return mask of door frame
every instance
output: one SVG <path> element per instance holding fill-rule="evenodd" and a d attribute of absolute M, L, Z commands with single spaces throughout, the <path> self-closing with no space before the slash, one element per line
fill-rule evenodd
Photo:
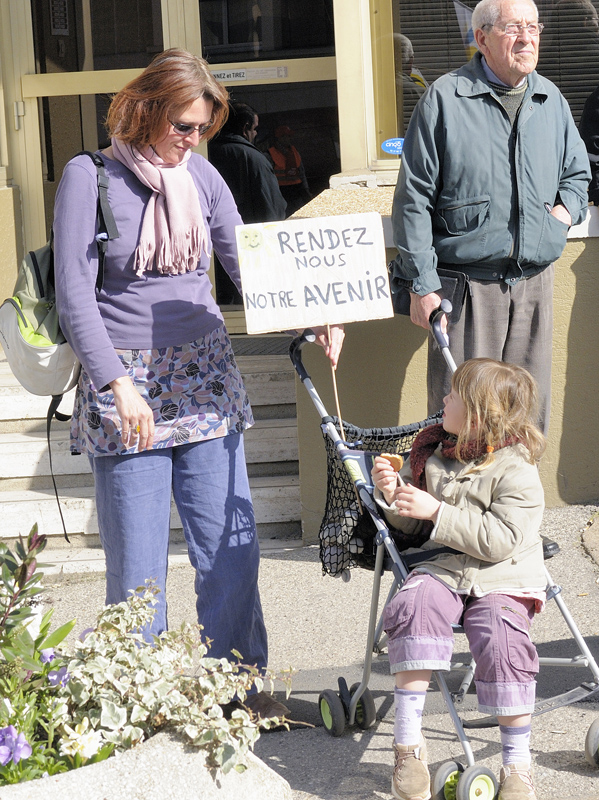
<path fill-rule="evenodd" d="M 46 238 L 44 211 L 42 160 L 38 98 L 55 96 L 84 95 L 116 92 L 143 70 L 139 69 L 125 69 L 36 74 L 33 41 L 33 31 L 30 3 L 25 0 L 0 0 L 1 43 L 4 53 L 11 53 L 3 61 L 4 103 L 7 137 L 7 150 L 11 153 L 12 179 L 22 190 L 23 235 L 26 246 L 31 249 L 41 246 Z M 336 80 L 335 57 L 314 58 L 222 64 L 211 67 L 214 72 L 244 71 L 253 85 Z M 199 55 L 202 51 L 200 29 L 199 4 L 197 0 L 161 0 L 164 48 L 179 46 Z M 227 86 L 239 85 L 238 81 L 224 78 L 223 83 Z M 0 139 L 0 169 L 4 160 L 2 143 Z M 283 77 L 272 78 L 273 70 Z"/>

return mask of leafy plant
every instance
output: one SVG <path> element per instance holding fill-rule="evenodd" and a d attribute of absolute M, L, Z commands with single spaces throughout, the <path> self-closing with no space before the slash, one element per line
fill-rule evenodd
<path fill-rule="evenodd" d="M 263 681 L 255 668 L 221 659 L 207 658 L 208 647 L 201 637 L 201 626 L 184 623 L 178 630 L 165 632 L 147 644 L 142 632 L 151 621 L 154 612 L 152 605 L 158 590 L 150 584 L 140 588 L 125 602 L 105 608 L 99 615 L 95 627 L 77 646 L 67 665 L 68 679 L 61 693 L 68 705 L 71 720 L 88 731 L 100 734 L 101 741 L 113 743 L 116 749 L 124 749 L 166 728 L 181 732 L 194 744 L 206 750 L 208 766 L 228 772 L 233 766 L 243 769 L 243 756 L 258 738 L 260 725 L 243 709 L 235 709 L 227 720 L 221 709 L 237 697 L 242 701 L 252 686 L 262 689 Z M 262 726 L 269 727 L 273 722 L 263 721 Z"/>
<path fill-rule="evenodd" d="M 20 538 L 13 553 L 5 543 L 0 543 L 0 655 L 0 783 L 14 783 L 64 771 L 70 768 L 65 760 L 59 758 L 55 749 L 56 729 L 62 717 L 62 704 L 53 675 L 63 667 L 61 657 L 53 651 L 74 627 L 74 620 L 50 633 L 52 609 L 42 615 L 37 634 L 31 635 L 36 596 L 41 592 L 38 557 L 46 545 L 46 537 L 39 535 L 35 524 L 26 541 Z"/>
<path fill-rule="evenodd" d="M 178 731 L 192 743 L 206 751 L 206 764 L 215 771 L 244 770 L 244 758 L 259 736 L 260 728 L 280 724 L 279 720 L 260 721 L 238 706 L 226 717 L 222 709 L 237 699 L 243 701 L 253 686 L 260 692 L 265 681 L 256 668 L 241 664 L 241 655 L 233 653 L 238 662 L 207 657 L 209 643 L 201 639 L 201 626 L 184 623 L 179 630 L 165 632 L 147 644 L 143 635 L 154 615 L 153 605 L 158 590 L 151 582 L 133 592 L 126 602 L 106 607 L 99 613 L 95 626 L 72 647 L 57 650 L 76 622 L 72 621 L 50 633 L 52 609 L 42 616 L 37 635 L 30 631 L 34 600 L 41 590 L 38 557 L 47 543 L 34 526 L 26 542 L 20 539 L 13 554 L 5 543 L 0 543 L 1 574 L 0 605 L 0 785 L 58 773 L 107 758 L 115 750 L 123 750 L 165 729 Z M 289 674 L 281 676 L 289 686 Z"/>

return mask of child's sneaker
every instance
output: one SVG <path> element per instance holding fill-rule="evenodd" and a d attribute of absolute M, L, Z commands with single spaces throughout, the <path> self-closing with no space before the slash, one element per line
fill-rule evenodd
<path fill-rule="evenodd" d="M 533 784 L 530 764 L 524 763 L 519 764 L 510 764 L 502 766 L 500 772 L 500 787 L 498 795 L 498 800 L 537 800 L 537 796 Z"/>
<path fill-rule="evenodd" d="M 419 745 L 404 745 L 394 744 L 395 758 L 395 763 L 392 781 L 392 796 L 398 800 L 427 800 L 431 799 L 430 782 L 430 775 L 427 763 L 427 750 L 425 741 L 422 736 Z"/>

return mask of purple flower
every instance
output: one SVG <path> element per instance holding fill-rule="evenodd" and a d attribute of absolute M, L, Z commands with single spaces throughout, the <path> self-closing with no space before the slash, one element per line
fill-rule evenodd
<path fill-rule="evenodd" d="M 91 627 L 88 627 L 82 631 L 78 638 L 82 642 L 84 641 L 88 634 L 93 632 L 95 628 Z"/>
<path fill-rule="evenodd" d="M 0 730 L 0 764 L 6 766 L 11 760 L 16 764 L 21 760 L 29 757 L 33 750 L 26 740 L 23 733 L 17 734 L 15 727 L 11 725 Z"/>
<path fill-rule="evenodd" d="M 55 659 L 54 648 L 48 648 L 40 651 L 40 657 L 41 663 L 46 664 L 44 663 L 49 663 Z"/>
<path fill-rule="evenodd" d="M 67 667 L 63 666 L 58 670 L 53 670 L 48 673 L 48 680 L 51 686 L 55 687 L 59 685 L 64 687 L 68 681 L 70 676 L 67 673 Z"/>

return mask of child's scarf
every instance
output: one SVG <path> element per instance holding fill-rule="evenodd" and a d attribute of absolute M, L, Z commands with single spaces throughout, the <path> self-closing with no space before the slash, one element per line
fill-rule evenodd
<path fill-rule="evenodd" d="M 418 488 L 426 491 L 426 485 L 425 466 L 428 459 L 441 443 L 441 454 L 448 459 L 457 459 L 456 453 L 457 437 L 453 434 L 446 432 L 441 423 L 425 427 L 416 437 L 410 452 L 410 463 L 412 475 L 412 484 Z M 488 446 L 476 438 L 465 443 L 460 454 L 460 460 L 465 463 L 482 459 L 489 451 Z M 504 441 L 493 447 L 494 451 L 516 444 L 519 440 L 514 437 L 507 437 Z"/>
<path fill-rule="evenodd" d="M 145 271 L 155 267 L 158 272 L 168 274 L 182 274 L 196 269 L 203 250 L 209 256 L 208 239 L 196 187 L 186 165 L 191 154 L 188 150 L 182 161 L 176 165 L 164 162 L 150 146 L 141 152 L 113 137 L 111 143 L 115 158 L 129 168 L 142 184 L 151 189 L 152 193 L 144 215 L 139 242 L 134 255 L 134 270 L 139 277 Z"/>

